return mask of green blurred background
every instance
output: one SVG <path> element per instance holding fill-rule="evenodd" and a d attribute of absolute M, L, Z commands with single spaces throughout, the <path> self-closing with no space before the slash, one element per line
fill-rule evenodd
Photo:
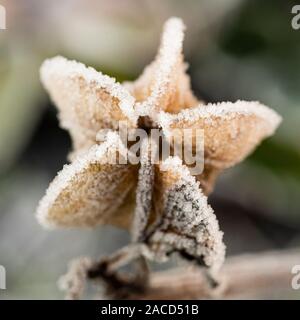
<path fill-rule="evenodd" d="M 258 100 L 278 111 L 284 120 L 276 135 L 266 141 L 242 164 L 223 174 L 210 201 L 220 221 L 228 248 L 227 255 L 300 246 L 300 32 L 291 28 L 291 8 L 297 2 L 281 0 L 264 1 L 252 0 L 195 0 L 191 1 L 149 0 L 97 0 L 85 1 L 7 0 L 0 3 L 5 6 L 7 13 L 7 31 L 0 30 L 0 264 L 5 266 L 7 271 L 7 291 L 0 290 L 0 299 L 40 298 L 45 299 L 61 298 L 62 294 L 56 289 L 56 280 L 66 269 L 67 261 L 79 255 L 90 255 L 95 257 L 112 251 L 128 241 L 128 236 L 125 232 L 107 227 L 94 230 L 75 230 L 45 231 L 36 223 L 35 208 L 49 183 L 65 162 L 70 146 L 69 134 L 59 128 L 55 109 L 40 84 L 38 70 L 43 59 L 59 54 L 81 61 L 115 77 L 120 81 L 134 79 L 153 58 L 156 52 L 163 22 L 171 16 L 180 16 L 188 26 L 184 48 L 186 59 L 189 63 L 193 89 L 197 95 L 207 101 Z M 280 298 L 291 297 L 282 292 L 271 292 L 269 297 Z M 295 292 L 294 297 L 300 298 L 300 292 Z"/>

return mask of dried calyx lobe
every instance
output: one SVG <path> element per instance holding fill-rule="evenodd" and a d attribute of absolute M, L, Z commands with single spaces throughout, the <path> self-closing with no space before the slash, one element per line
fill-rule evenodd
<path fill-rule="evenodd" d="M 199 265 L 218 270 L 222 263 L 224 258 L 225 248 L 222 241 L 222 233 L 219 229 L 218 223 L 214 214 L 207 202 L 206 198 L 199 189 L 199 185 L 193 177 L 189 174 L 188 169 L 181 164 L 179 159 L 172 157 L 165 161 L 166 165 L 162 164 L 152 165 L 150 159 L 150 152 L 146 152 L 147 158 L 144 155 L 139 174 L 139 181 L 137 191 L 137 204 L 132 232 L 134 242 L 144 242 L 147 246 L 147 251 L 145 255 L 152 260 L 160 262 L 166 261 L 171 254 L 176 252 L 184 259 L 195 262 Z M 153 145 L 153 142 L 148 144 Z"/>

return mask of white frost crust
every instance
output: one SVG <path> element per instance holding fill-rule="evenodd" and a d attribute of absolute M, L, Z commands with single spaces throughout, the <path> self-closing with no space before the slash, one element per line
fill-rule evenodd
<path fill-rule="evenodd" d="M 187 167 L 183 165 L 181 159 L 178 157 L 168 157 L 161 165 L 161 169 L 179 176 L 178 181 L 175 186 L 184 186 L 188 187 L 188 194 L 191 199 L 199 205 L 199 209 L 195 210 L 190 202 L 185 201 L 186 195 L 179 194 L 177 201 L 182 196 L 182 203 L 176 203 L 176 207 L 180 208 L 179 211 L 183 212 L 186 218 L 182 221 L 173 216 L 172 209 L 171 207 L 169 212 L 172 223 L 177 229 L 186 232 L 191 236 L 195 232 L 193 227 L 205 224 L 205 229 L 195 235 L 198 243 L 200 247 L 196 248 L 194 242 L 179 235 L 167 235 L 168 239 L 167 239 L 165 234 L 158 232 L 155 237 L 161 237 L 169 243 L 174 243 L 179 248 L 185 249 L 199 256 L 203 255 L 206 263 L 211 269 L 211 274 L 217 274 L 223 263 L 225 258 L 225 246 L 223 242 L 223 232 L 220 231 L 219 224 L 213 210 L 207 203 L 207 198 L 203 193 L 200 187 L 200 183 L 191 175 Z M 208 241 L 207 246 L 201 246 L 201 244 L 204 240 Z"/>
<path fill-rule="evenodd" d="M 210 103 L 206 105 L 201 104 L 194 108 L 182 110 L 179 114 L 172 114 L 161 111 L 158 117 L 158 122 L 167 134 L 171 126 L 179 122 L 191 122 L 189 123 L 197 122 L 198 119 L 203 119 L 209 123 L 212 122 L 214 118 L 232 119 L 240 115 L 249 116 L 253 115 L 264 120 L 268 125 L 268 135 L 272 135 L 281 122 L 282 118 L 278 113 L 266 106 L 256 101 L 245 101 L 239 100 L 233 103 L 231 102 Z"/>
<path fill-rule="evenodd" d="M 41 67 L 40 72 L 40 76 L 42 82 L 47 89 L 49 80 L 50 82 L 53 75 L 58 76 L 62 78 L 83 77 L 87 83 L 91 83 L 96 84 L 101 88 L 107 90 L 113 97 L 117 98 L 120 102 L 120 108 L 125 116 L 127 116 L 132 123 L 136 123 L 137 119 L 133 106 L 134 106 L 135 100 L 131 95 L 120 83 L 116 82 L 115 78 L 110 77 L 99 72 L 94 69 L 95 68 L 85 66 L 85 65 L 74 60 L 69 60 L 61 56 L 57 56 L 50 59 L 45 60 Z"/>
<path fill-rule="evenodd" d="M 171 76 L 172 70 L 176 64 L 178 58 L 182 52 L 182 48 L 183 44 L 185 27 L 182 20 L 180 18 L 172 17 L 165 23 L 160 46 L 157 59 L 155 62 L 156 66 L 154 75 L 155 81 L 153 86 L 151 89 L 151 95 L 144 101 L 136 104 L 136 110 L 138 115 L 143 116 L 148 116 L 152 115 L 153 110 L 152 109 L 156 104 L 156 102 L 162 95 L 166 93 L 168 83 L 171 81 Z"/>
<path fill-rule="evenodd" d="M 141 165 L 139 170 L 139 174 L 137 187 L 136 192 L 136 205 L 134 217 L 131 230 L 132 236 L 132 242 L 141 241 L 146 232 L 146 228 L 149 222 L 149 218 L 152 208 L 153 187 L 154 183 L 154 166 L 151 162 L 151 154 L 157 151 L 157 147 L 154 141 L 147 138 L 142 141 L 141 146 Z"/>
<path fill-rule="evenodd" d="M 107 163 L 107 156 L 109 152 L 113 152 L 117 149 L 120 154 L 125 155 L 128 151 L 124 146 L 119 136 L 116 132 L 107 132 L 106 141 L 99 145 L 95 145 L 90 148 L 84 155 L 79 156 L 70 164 L 64 165 L 62 170 L 58 174 L 49 186 L 44 197 L 40 200 L 37 210 L 37 219 L 40 224 L 47 228 L 52 229 L 58 227 L 55 223 L 48 220 L 48 213 L 51 208 L 59 195 L 69 184 L 76 176 L 78 174 L 88 167 L 91 164 L 104 162 L 102 163 Z"/>

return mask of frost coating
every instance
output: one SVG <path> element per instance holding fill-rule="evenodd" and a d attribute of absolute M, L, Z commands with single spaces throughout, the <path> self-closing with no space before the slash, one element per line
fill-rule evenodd
<path fill-rule="evenodd" d="M 129 229 L 130 223 L 133 243 L 117 254 L 107 258 L 101 265 L 108 273 L 113 270 L 143 256 L 156 261 L 165 261 L 174 252 L 178 253 L 182 258 L 210 269 L 212 275 L 217 273 L 224 260 L 225 248 L 216 218 L 204 195 L 212 191 L 215 180 L 219 173 L 243 160 L 265 138 L 273 134 L 281 120 L 280 116 L 270 109 L 257 102 L 236 101 L 236 103 L 226 102 L 205 105 L 194 96 L 191 90 L 189 77 L 186 73 L 187 66 L 184 62 L 182 48 L 185 27 L 179 18 L 171 18 L 165 25 L 158 54 L 154 60 L 136 81 L 119 84 L 115 80 L 81 64 L 58 57 L 46 61 L 41 68 L 41 80 L 58 108 L 61 125 L 70 131 L 74 146 L 73 161 L 60 172 L 49 187 L 38 208 L 38 220 L 47 227 L 72 226 L 94 226 L 98 224 L 113 224 Z M 179 135 L 186 129 L 202 129 L 204 133 L 204 172 L 194 178 L 181 160 L 174 157 L 154 166 L 149 161 L 149 153 L 143 153 L 141 162 L 138 166 L 115 164 L 111 159 L 117 152 L 121 157 L 129 151 L 120 143 L 118 134 L 114 131 L 107 135 L 107 140 L 100 144 L 96 137 L 101 129 L 117 130 L 119 121 L 128 121 L 130 128 L 142 128 L 148 131 L 153 128 L 161 127 L 165 136 L 169 138 L 176 129 Z M 83 276 L 81 268 L 75 292 L 81 291 Z M 136 208 L 132 222 L 133 206 Z M 189 148 L 194 147 L 192 138 Z"/>
<path fill-rule="evenodd" d="M 132 241 L 135 242 L 143 241 L 145 236 L 145 230 L 149 222 L 149 218 L 152 207 L 152 198 L 154 179 L 154 167 L 151 163 L 151 147 L 154 148 L 154 145 L 150 143 L 150 139 L 146 138 L 142 143 L 141 154 L 141 163 L 138 176 L 138 182 L 136 192 L 136 207 L 131 231 L 132 235 Z"/>
<path fill-rule="evenodd" d="M 125 155 L 127 150 L 122 148 L 122 144 L 117 134 L 111 131 L 107 136 L 107 140 L 99 146 L 95 145 L 83 156 L 79 156 L 72 164 L 64 166 L 50 185 L 43 199 L 41 200 L 37 210 L 37 217 L 40 223 L 47 227 L 72 226 L 92 226 L 96 224 L 107 223 L 112 218 L 115 211 L 122 203 L 124 199 L 135 183 L 135 168 L 127 165 L 112 165 L 111 157 L 115 157 L 117 149 L 119 155 Z"/>
<path fill-rule="evenodd" d="M 158 57 L 156 62 L 157 66 L 155 69 L 153 76 L 156 80 L 151 88 L 151 93 L 149 97 L 137 107 L 138 112 L 143 115 L 148 115 L 154 110 L 150 110 L 157 105 L 157 104 L 162 95 L 166 94 L 167 87 L 171 80 L 171 73 L 173 70 L 182 51 L 182 46 L 184 35 L 184 26 L 181 20 L 176 18 L 174 18 L 169 20 L 165 25 L 164 30 L 161 41 L 161 46 L 158 53 Z"/>
<path fill-rule="evenodd" d="M 239 100 L 235 103 L 229 102 L 222 102 L 214 104 L 210 103 L 206 105 L 201 104 L 197 107 L 183 110 L 179 113 L 174 115 L 163 112 L 160 113 L 159 118 L 159 122 L 165 130 L 177 123 L 182 122 L 196 122 L 200 119 L 207 119 L 207 124 L 212 123 L 214 118 L 222 118 L 227 120 L 231 120 L 239 117 L 240 116 L 250 116 L 252 115 L 265 121 L 268 127 L 268 135 L 272 135 L 281 122 L 281 117 L 274 111 L 261 103 L 254 101 L 243 101 Z"/>
<path fill-rule="evenodd" d="M 220 230 L 217 220 L 212 209 L 207 202 L 207 197 L 202 193 L 198 182 L 190 174 L 188 168 L 184 166 L 179 158 L 175 157 L 170 157 L 163 162 L 160 166 L 160 176 L 157 182 L 164 195 L 159 199 L 162 203 L 160 207 L 162 211 L 160 217 L 160 221 L 154 232 L 149 237 L 147 241 L 151 251 L 155 254 L 153 258 L 164 261 L 171 253 L 176 252 L 183 258 L 191 261 L 195 261 L 200 265 L 205 266 L 211 269 L 212 274 L 216 274 L 222 265 L 224 260 L 225 252 L 225 247 L 222 240 L 223 234 Z"/>
<path fill-rule="evenodd" d="M 187 66 L 183 61 L 182 49 L 184 36 L 184 31 L 185 27 L 181 19 L 177 18 L 171 18 L 165 24 L 158 53 L 156 58 L 150 65 L 146 67 L 143 74 L 134 83 L 125 83 L 126 87 L 130 90 L 138 101 L 135 106 L 138 116 L 150 116 L 155 120 L 157 110 L 162 109 L 171 112 L 178 112 L 181 108 L 190 107 L 196 105 L 198 101 L 194 96 L 190 88 L 190 80 L 186 73 Z"/>
<path fill-rule="evenodd" d="M 68 60 L 60 55 L 51 59 L 47 59 L 43 64 L 40 72 L 42 81 L 46 88 L 51 88 L 51 80 L 55 77 L 60 77 L 67 81 L 72 82 L 77 78 L 81 78 L 85 80 L 86 85 L 95 85 L 96 89 L 105 90 L 114 98 L 119 99 L 119 106 L 123 113 L 134 123 L 137 119 L 134 115 L 133 105 L 134 103 L 134 99 L 115 79 L 101 73 L 90 67 L 86 67 L 85 65 L 74 60 Z M 71 83 L 66 83 L 66 86 L 71 86 Z"/>
<path fill-rule="evenodd" d="M 69 265 L 69 273 L 59 279 L 58 284 L 60 289 L 67 292 L 66 300 L 77 300 L 81 298 L 83 294 L 85 289 L 87 276 L 87 271 L 94 265 L 91 259 L 87 257 L 82 257 L 72 261 Z"/>
<path fill-rule="evenodd" d="M 272 135 L 281 122 L 281 118 L 276 112 L 265 106 L 257 102 L 238 101 L 234 103 L 225 102 L 214 104 L 200 105 L 196 108 L 186 109 L 175 115 L 172 115 L 165 112 L 161 112 L 158 117 L 158 121 L 167 137 L 169 137 L 177 131 L 182 131 L 188 128 L 204 130 L 204 155 L 205 163 L 204 172 L 198 177 L 207 195 L 212 189 L 216 178 L 221 171 L 238 163 L 248 156 L 260 142 L 268 136 Z M 191 145 L 195 141 L 191 139 Z"/>
<path fill-rule="evenodd" d="M 130 126 L 135 126 L 137 119 L 134 113 L 133 107 L 135 100 L 130 93 L 112 78 L 82 64 L 75 61 L 71 61 L 59 56 L 45 61 L 40 69 L 41 80 L 59 110 L 59 115 L 61 126 L 70 131 L 76 151 L 82 149 L 87 150 L 96 140 L 96 135 L 99 130 L 105 128 L 112 129 L 116 129 L 118 125 L 118 121 L 127 120 Z"/>
<path fill-rule="evenodd" d="M 205 150 L 205 161 L 217 168 L 225 168 L 234 165 L 242 160 L 265 138 L 273 134 L 281 121 L 281 117 L 276 112 L 265 106 L 257 102 L 236 101 L 236 103 L 226 102 L 215 104 L 201 105 L 196 108 L 183 110 L 179 114 L 173 115 L 163 112 L 159 113 L 158 122 L 162 127 L 166 136 L 171 136 L 174 129 L 183 129 L 195 128 L 204 130 Z"/>

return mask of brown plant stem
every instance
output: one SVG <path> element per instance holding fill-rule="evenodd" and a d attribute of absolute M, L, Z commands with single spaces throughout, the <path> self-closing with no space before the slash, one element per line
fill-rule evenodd
<path fill-rule="evenodd" d="M 171 271 L 157 272 L 152 274 L 150 277 L 149 287 L 146 292 L 139 294 L 131 295 L 129 299 L 204 299 L 211 298 L 240 299 L 267 297 L 273 294 L 278 290 L 286 291 L 287 295 L 295 293 L 291 286 L 291 282 L 293 275 L 291 272 L 293 266 L 300 263 L 300 249 L 294 249 L 294 250 L 265 252 L 256 254 L 245 254 L 234 257 L 229 257 L 222 270 L 222 284 L 216 291 L 212 291 L 208 288 L 206 279 L 202 271 L 194 267 L 186 268 L 178 268 Z"/>

